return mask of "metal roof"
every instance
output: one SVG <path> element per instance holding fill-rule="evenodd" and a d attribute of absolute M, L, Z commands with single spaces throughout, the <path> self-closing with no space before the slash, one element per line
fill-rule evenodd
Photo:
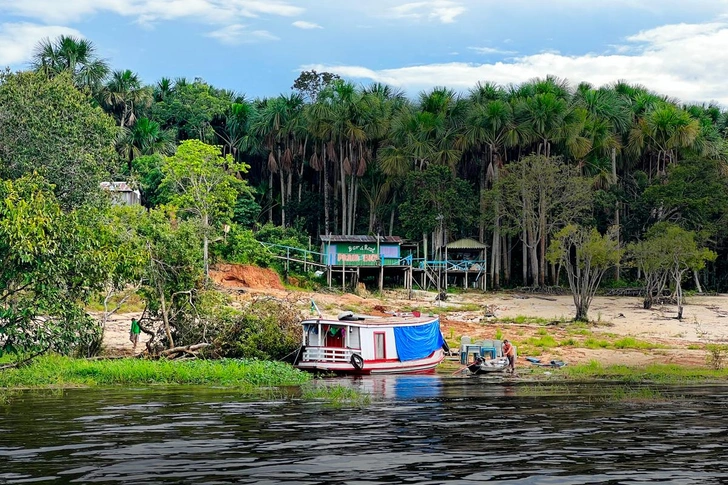
<path fill-rule="evenodd" d="M 108 190 L 114 192 L 136 192 L 136 189 L 132 188 L 127 182 L 123 181 L 116 181 L 114 182 L 101 182 L 100 185 L 101 189 Z"/>
<path fill-rule="evenodd" d="M 477 249 L 479 250 L 487 248 L 487 245 L 479 242 L 471 238 L 466 238 L 453 242 L 446 245 L 447 249 Z"/>
<path fill-rule="evenodd" d="M 320 237 L 323 243 L 377 243 L 377 236 L 351 235 L 321 235 Z M 379 236 L 379 243 L 387 243 L 402 244 L 402 239 L 398 236 Z"/>

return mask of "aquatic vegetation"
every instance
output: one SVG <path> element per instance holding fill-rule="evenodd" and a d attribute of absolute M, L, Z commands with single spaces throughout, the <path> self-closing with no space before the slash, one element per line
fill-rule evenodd
<path fill-rule="evenodd" d="M 728 377 L 728 369 L 719 370 L 703 368 L 685 367 L 673 364 L 653 364 L 642 367 L 632 367 L 624 365 L 602 366 L 598 361 L 591 361 L 587 364 L 570 366 L 563 368 L 562 372 L 568 379 L 583 380 L 590 380 L 603 379 L 631 383 L 649 382 L 664 383 L 685 383 L 716 380 L 725 381 Z"/>
<path fill-rule="evenodd" d="M 371 397 L 368 393 L 364 393 L 353 388 L 340 384 L 321 383 L 314 380 L 307 383 L 302 386 L 302 398 L 306 400 L 322 400 L 337 406 L 346 404 L 349 405 L 368 405 L 371 401 Z"/>
<path fill-rule="evenodd" d="M 17 369 L 10 369 L 0 372 L 0 388 L 39 387 L 67 387 L 130 384 L 197 384 L 233 386 L 251 390 L 258 388 L 299 385 L 310 380 L 310 375 L 300 371 L 285 363 L 257 360 L 232 359 L 179 361 L 130 359 L 102 360 L 88 360 L 57 356 L 46 356 L 37 359 L 28 365 Z"/>

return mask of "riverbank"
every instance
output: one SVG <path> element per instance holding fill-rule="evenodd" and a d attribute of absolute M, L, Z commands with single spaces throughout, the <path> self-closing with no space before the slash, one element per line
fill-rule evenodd
<path fill-rule="evenodd" d="M 37 358 L 28 364 L 16 369 L 6 369 L 0 373 L 0 389 L 41 388 L 58 388 L 170 384 L 181 385 L 200 385 L 234 387 L 242 393 L 257 394 L 263 389 L 287 386 L 297 386 L 310 382 L 311 376 L 284 363 L 253 360 L 202 360 L 180 361 L 135 359 L 91 360 L 51 355 Z"/>
<path fill-rule="evenodd" d="M 596 296 L 588 313 L 592 321 L 588 324 L 571 322 L 575 310 L 571 295 L 538 295 L 510 292 L 461 291 L 450 293 L 445 301 L 435 301 L 435 292 L 395 290 L 386 290 L 381 294 L 372 294 L 360 289 L 359 295 L 328 290 L 319 292 L 276 288 L 277 285 L 255 284 L 266 280 L 253 273 L 272 271 L 259 268 L 245 267 L 244 278 L 237 274 L 216 280 L 220 290 L 228 292 L 235 305 L 242 305 L 262 295 L 283 300 L 298 307 L 303 315 L 309 315 L 311 298 L 325 315 L 335 316 L 345 310 L 366 314 L 382 315 L 386 312 L 417 310 L 440 315 L 443 334 L 451 347 L 458 348 L 462 337 L 469 337 L 473 340 L 508 338 L 517 345 L 520 357 L 531 356 L 547 361 L 562 360 L 572 365 L 585 364 L 595 361 L 604 366 L 619 365 L 642 367 L 653 364 L 675 364 L 691 367 L 706 367 L 709 356 L 708 346 L 728 344 L 728 296 L 691 296 L 687 297 L 683 320 L 676 320 L 677 309 L 675 305 L 657 304 L 651 309 L 645 310 L 639 297 Z M 123 312 L 112 316 L 106 327 L 104 346 L 105 355 L 120 356 L 133 354 L 128 335 L 131 318 L 139 317 L 139 313 Z M 137 351 L 143 349 L 146 335 L 142 335 Z"/>

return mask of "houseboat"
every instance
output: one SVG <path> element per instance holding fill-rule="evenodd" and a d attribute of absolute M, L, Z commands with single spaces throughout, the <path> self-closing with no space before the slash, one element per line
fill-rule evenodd
<path fill-rule="evenodd" d="M 415 373 L 431 372 L 444 358 L 443 348 L 446 344 L 441 333 L 438 316 L 424 317 L 415 312 L 384 317 L 373 317 L 345 313 L 336 318 L 326 318 L 320 315 L 315 318 L 303 320 L 303 340 L 301 349 L 295 363 L 296 367 L 303 370 L 365 375 L 372 374 Z"/>

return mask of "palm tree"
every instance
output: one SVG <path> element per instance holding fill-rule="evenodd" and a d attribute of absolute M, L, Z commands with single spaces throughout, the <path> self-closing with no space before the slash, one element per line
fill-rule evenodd
<path fill-rule="evenodd" d="M 700 131 L 700 123 L 691 117 L 689 113 L 672 104 L 666 102 L 651 109 L 641 118 L 636 122 L 629 134 L 629 147 L 634 154 L 641 155 L 648 155 L 650 163 L 650 174 L 652 174 L 652 163 L 654 160 L 656 174 L 665 173 L 667 165 L 677 160 L 678 150 L 691 148 Z"/>
<path fill-rule="evenodd" d="M 91 41 L 70 36 L 63 35 L 52 41 L 48 38 L 41 40 L 37 45 L 33 54 L 31 64 L 34 70 L 43 73 L 50 78 L 63 72 L 69 72 L 72 76 L 77 87 L 90 89 L 94 93 L 108 74 L 109 70 L 107 63 L 96 56 L 96 49 Z"/>
<path fill-rule="evenodd" d="M 131 126 L 136 121 L 137 115 L 137 111 L 141 108 L 147 107 L 151 104 L 152 96 L 149 90 L 143 86 L 137 74 L 129 70 L 122 71 L 118 70 L 113 72 L 111 78 L 103 88 L 99 96 L 102 106 L 104 106 L 116 117 L 120 127 Z"/>
<path fill-rule="evenodd" d="M 163 130 L 158 123 L 147 118 L 139 118 L 133 126 L 129 127 L 123 127 L 119 135 L 117 142 L 117 150 L 122 157 L 128 161 L 128 167 L 131 174 L 132 162 L 138 156 L 155 154 L 166 155 L 170 155 L 174 153 L 175 149 L 175 138 L 173 133 L 167 130 Z"/>
<path fill-rule="evenodd" d="M 493 185 L 497 184 L 502 163 L 502 149 L 508 146 L 515 146 L 518 142 L 519 138 L 512 105 L 508 100 L 506 91 L 496 85 L 488 83 L 479 84 L 470 93 L 470 104 L 466 119 L 465 126 L 459 145 L 474 152 L 476 157 L 480 162 L 480 203 L 481 215 L 485 209 L 485 194 L 488 180 Z M 493 207 L 494 216 L 490 274 L 493 286 L 497 288 L 500 284 L 500 249 L 501 243 L 499 202 L 496 198 Z M 479 226 L 479 238 L 482 243 L 485 238 L 485 220 L 481 217 Z"/>

